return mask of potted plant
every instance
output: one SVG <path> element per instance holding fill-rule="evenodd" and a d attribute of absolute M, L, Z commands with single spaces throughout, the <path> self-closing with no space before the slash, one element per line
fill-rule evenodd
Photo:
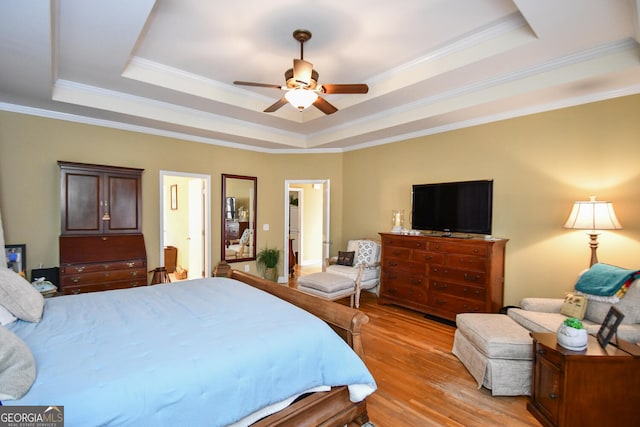
<path fill-rule="evenodd" d="M 277 268 L 279 260 L 280 252 L 278 249 L 265 247 L 258 252 L 256 258 L 256 263 L 258 271 L 262 274 L 264 278 L 272 281 L 277 282 L 278 276 L 278 270 Z"/>
<path fill-rule="evenodd" d="M 585 330 L 582 323 L 578 318 L 570 317 L 565 319 L 558 329 L 557 334 L 557 341 L 559 345 L 573 351 L 580 351 L 586 349 L 587 345 L 588 337 L 586 329 Z"/>

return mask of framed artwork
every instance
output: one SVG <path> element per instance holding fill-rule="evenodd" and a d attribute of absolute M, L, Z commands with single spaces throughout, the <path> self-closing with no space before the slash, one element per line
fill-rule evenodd
<path fill-rule="evenodd" d="M 612 306 L 606 316 L 597 334 L 597 338 L 600 345 L 604 348 L 608 345 L 611 339 L 616 333 L 618 327 L 625 316 L 616 308 Z"/>
<path fill-rule="evenodd" d="M 178 208 L 178 201 L 177 184 L 175 184 L 170 186 L 171 211 L 172 210 L 177 210 Z"/>
<path fill-rule="evenodd" d="M 26 244 L 16 244 L 14 245 L 5 245 L 5 252 L 6 264 L 7 268 L 11 269 L 18 273 L 24 273 L 26 278 Z"/>

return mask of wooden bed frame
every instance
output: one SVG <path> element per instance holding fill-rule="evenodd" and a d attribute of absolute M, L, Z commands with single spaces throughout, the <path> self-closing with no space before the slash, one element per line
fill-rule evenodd
<path fill-rule="evenodd" d="M 365 400 L 354 404 L 349 399 L 349 394 L 346 386 L 332 388 L 329 392 L 312 393 L 295 402 L 283 410 L 256 422 L 253 426 L 257 427 L 276 426 L 319 426 L 326 427 L 347 425 L 351 427 L 360 426 L 369 423 Z M 281 298 L 313 314 L 328 323 L 349 345 L 364 362 L 365 357 L 360 334 L 362 326 L 367 323 L 369 319 L 364 313 L 346 306 L 322 299 L 285 286 L 268 281 L 257 276 L 230 269 L 228 277 L 245 283 Z"/>

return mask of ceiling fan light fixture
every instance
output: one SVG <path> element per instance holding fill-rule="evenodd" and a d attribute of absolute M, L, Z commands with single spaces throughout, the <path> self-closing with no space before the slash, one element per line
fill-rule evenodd
<path fill-rule="evenodd" d="M 285 93 L 285 97 L 289 103 L 300 111 L 302 111 L 310 106 L 317 100 L 318 96 L 316 92 L 310 90 L 302 89 L 295 89 L 289 91 Z"/>

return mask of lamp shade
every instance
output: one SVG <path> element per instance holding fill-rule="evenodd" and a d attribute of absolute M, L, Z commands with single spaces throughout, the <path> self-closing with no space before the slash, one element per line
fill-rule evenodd
<path fill-rule="evenodd" d="M 575 202 L 572 210 L 564 226 L 566 228 L 592 230 L 623 229 L 616 216 L 611 202 L 601 201 L 596 201 L 595 196 L 591 196 L 590 201 L 579 201 Z"/>
<path fill-rule="evenodd" d="M 316 92 L 310 90 L 302 89 L 295 89 L 289 91 L 285 93 L 285 97 L 289 103 L 299 110 L 301 111 L 305 109 L 311 105 L 317 100 L 318 96 Z"/>

